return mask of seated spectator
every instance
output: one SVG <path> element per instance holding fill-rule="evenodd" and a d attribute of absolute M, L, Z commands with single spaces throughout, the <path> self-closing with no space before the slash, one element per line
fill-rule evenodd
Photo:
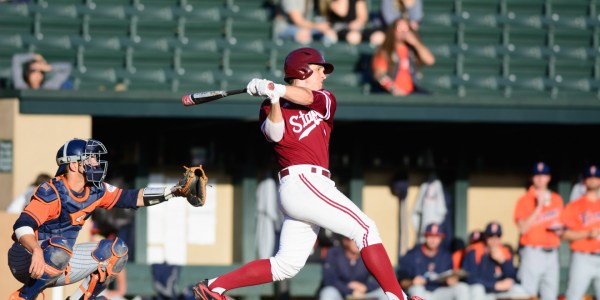
<path fill-rule="evenodd" d="M 389 26 L 397 19 L 402 17 L 408 19 L 411 27 L 414 31 L 418 31 L 420 23 L 423 17 L 423 5 L 422 0 L 381 0 L 380 10 L 383 23 L 383 27 Z"/>
<path fill-rule="evenodd" d="M 453 267 L 454 270 L 459 270 L 461 267 L 462 261 L 465 253 L 471 249 L 473 245 L 477 243 L 482 242 L 483 233 L 479 230 L 475 230 L 470 233 L 470 234 L 468 238 L 468 244 L 464 247 L 456 250 L 452 253 Z"/>
<path fill-rule="evenodd" d="M 337 43 L 337 34 L 326 20 L 324 16 L 315 15 L 314 0 L 281 0 L 280 5 L 281 13 L 275 18 L 275 34 L 277 38 L 284 40 L 291 40 L 303 44 L 308 44 L 315 40 L 320 40 L 326 45 Z"/>
<path fill-rule="evenodd" d="M 49 64 L 42 55 L 33 53 L 21 53 L 13 55 L 12 64 L 13 84 L 15 89 L 23 90 L 28 89 L 36 90 L 40 89 L 55 90 L 72 88 L 72 82 L 68 79 L 71 73 L 72 64 L 63 62 Z"/>
<path fill-rule="evenodd" d="M 323 286 L 319 293 L 319 300 L 342 300 L 348 297 L 364 299 L 364 298 L 384 300 L 388 299 L 384 292 L 376 281 L 372 279 L 370 274 L 363 262 L 358 248 L 354 241 L 346 237 L 341 237 L 341 244 L 330 248 L 323 263 L 322 275 L 323 281 Z"/>
<path fill-rule="evenodd" d="M 387 30 L 385 40 L 377 49 L 372 60 L 372 71 L 374 79 L 378 82 L 381 87 L 391 94 L 397 96 L 404 96 L 416 93 L 429 93 L 416 85 L 414 80 L 415 68 L 423 65 L 428 66 L 435 64 L 435 57 L 426 46 L 422 43 L 417 35 L 409 26 L 408 20 L 401 18 L 395 21 Z"/>
<path fill-rule="evenodd" d="M 367 4 L 365 0 L 320 0 L 320 7 L 321 14 L 327 16 L 328 21 L 331 23 L 333 29 L 337 34 L 338 40 L 344 40 L 350 44 L 356 45 L 362 42 L 368 42 L 372 45 L 377 46 L 383 42 L 385 35 L 382 30 L 367 28 L 369 15 Z"/>
<path fill-rule="evenodd" d="M 27 189 L 12 201 L 7 208 L 7 212 L 11 213 L 20 214 L 25 207 L 30 201 L 37 187 L 41 184 L 48 181 L 52 178 L 49 174 L 44 173 L 40 173 Z"/>
<path fill-rule="evenodd" d="M 452 260 L 451 253 L 440 246 L 445 236 L 440 225 L 433 223 L 427 226 L 425 232 L 425 242 L 417 245 L 406 253 L 400 260 L 398 268 L 398 277 L 403 288 L 407 291 L 410 296 L 417 296 L 429 300 L 442 300 L 451 299 L 460 300 L 469 299 L 469 288 L 467 284 L 461 281 L 457 274 L 453 274 Z"/>
<path fill-rule="evenodd" d="M 468 273 L 467 277 L 467 281 L 471 286 L 470 291 L 472 300 L 491 300 L 499 298 L 512 298 L 527 299 L 529 296 L 520 285 L 516 283 L 516 272 L 513 261 L 513 255 L 511 249 L 503 244 L 501 239 L 502 233 L 502 226 L 496 222 L 490 222 L 486 227 L 484 231 L 484 242 L 474 244 L 466 253 L 462 262 L 462 268 Z"/>

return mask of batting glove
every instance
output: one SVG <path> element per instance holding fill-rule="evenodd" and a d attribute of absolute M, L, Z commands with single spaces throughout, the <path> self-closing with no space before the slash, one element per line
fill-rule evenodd
<path fill-rule="evenodd" d="M 263 81 L 267 81 L 264 79 L 260 79 L 254 78 L 248 83 L 247 88 L 247 93 L 252 96 L 260 96 L 258 92 L 258 84 Z"/>
<path fill-rule="evenodd" d="M 252 79 L 247 86 L 247 91 L 250 95 L 255 96 L 264 96 L 268 97 L 272 99 L 277 98 L 284 96 L 286 90 L 285 86 L 280 84 L 276 84 L 271 81 L 264 79 Z"/>

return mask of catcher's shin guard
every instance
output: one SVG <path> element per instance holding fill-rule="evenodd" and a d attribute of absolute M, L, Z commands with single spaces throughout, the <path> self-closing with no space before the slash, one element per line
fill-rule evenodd
<path fill-rule="evenodd" d="M 97 248 L 92 252 L 92 256 L 98 263 L 98 269 L 84 279 L 82 283 L 71 299 L 81 299 L 85 300 L 92 299 L 99 299 L 98 295 L 107 288 L 112 279 L 125 267 L 128 257 L 128 249 L 124 241 L 117 237 L 115 240 L 110 240 L 106 239 L 99 242 Z"/>
<path fill-rule="evenodd" d="M 43 241 L 40 246 L 43 250 L 43 254 L 45 262 L 44 273 L 39 279 L 31 279 L 20 289 L 12 294 L 9 299 L 15 299 L 34 300 L 44 289 L 52 284 L 67 270 L 69 261 L 72 255 L 72 251 L 68 244 L 67 239 L 63 237 L 57 236 Z"/>

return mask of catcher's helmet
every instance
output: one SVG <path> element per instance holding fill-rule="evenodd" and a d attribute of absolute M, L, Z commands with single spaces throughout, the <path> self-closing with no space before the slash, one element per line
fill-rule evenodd
<path fill-rule="evenodd" d="M 325 74 L 333 73 L 334 67 L 332 64 L 326 62 L 324 58 L 320 52 L 313 48 L 306 47 L 297 49 L 289 53 L 285 60 L 284 68 L 285 76 L 284 80 L 289 84 L 294 79 L 299 79 L 303 80 L 311 76 L 313 72 L 308 65 L 310 64 L 322 65 L 325 69 Z"/>
<path fill-rule="evenodd" d="M 59 167 L 55 176 L 58 176 L 64 172 L 70 162 L 86 161 L 86 159 L 91 157 L 96 159 L 97 165 L 95 166 L 89 163 L 84 163 L 84 173 L 87 182 L 93 183 L 96 187 L 100 188 L 102 187 L 102 183 L 106 175 L 108 161 L 100 160 L 100 156 L 107 153 L 105 146 L 99 141 L 91 139 L 87 140 L 81 139 L 73 139 L 66 142 L 58 151 L 56 157 L 56 162 Z"/>

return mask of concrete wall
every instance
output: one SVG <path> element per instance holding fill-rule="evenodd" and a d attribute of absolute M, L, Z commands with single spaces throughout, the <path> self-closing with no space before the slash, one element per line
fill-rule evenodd
<path fill-rule="evenodd" d="M 92 120 L 90 116 L 74 115 L 28 115 L 20 114 L 18 108 L 18 99 L 5 100 L 0 101 L 0 139 L 13 141 L 13 173 L 0 173 L 0 196 L 0 210 L 5 210 L 11 201 L 22 192 L 33 182 L 39 173 L 45 172 L 53 176 L 57 166 L 55 160 L 57 150 L 68 140 L 76 137 L 81 138 L 90 138 L 92 134 Z"/>

